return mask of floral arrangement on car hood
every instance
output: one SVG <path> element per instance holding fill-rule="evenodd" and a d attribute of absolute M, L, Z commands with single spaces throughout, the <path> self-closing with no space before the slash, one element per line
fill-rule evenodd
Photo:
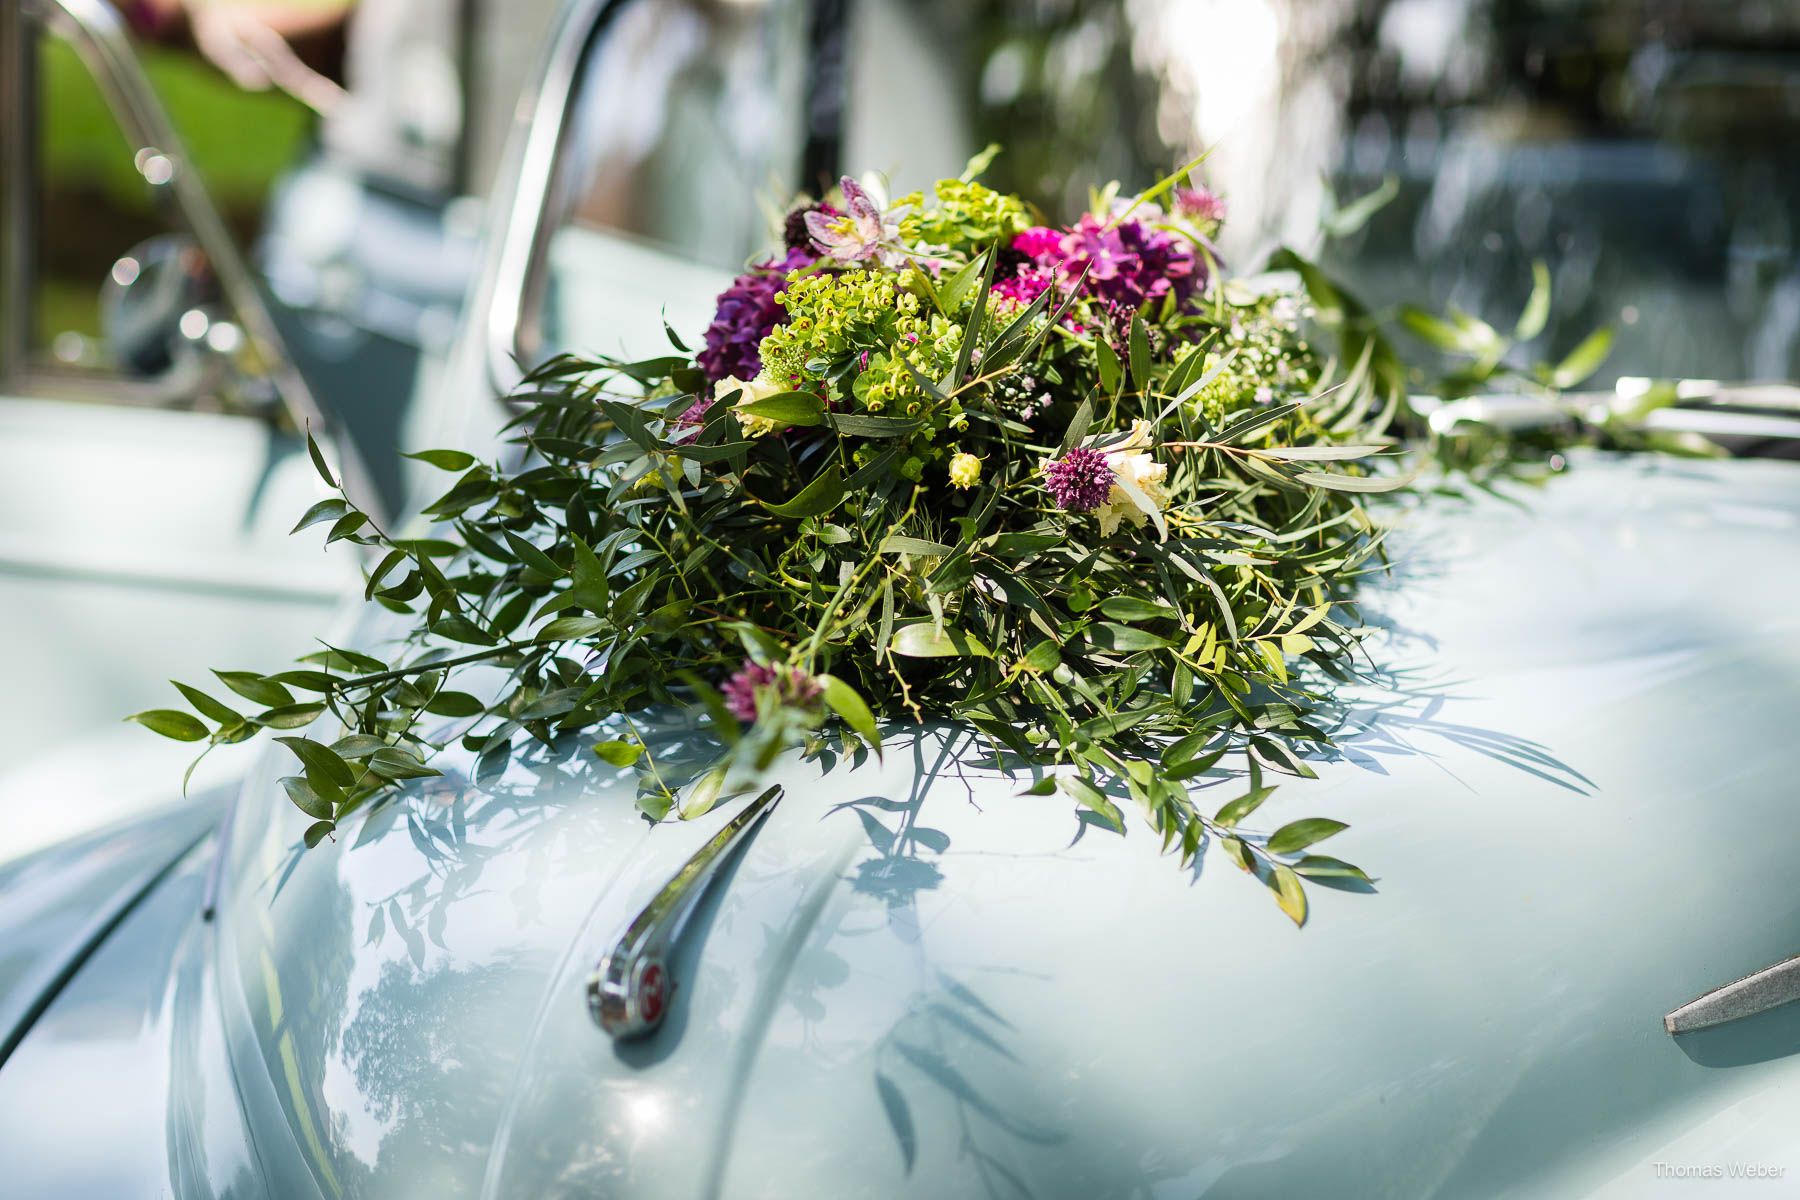
<path fill-rule="evenodd" d="M 1388 344 L 1341 312 L 1311 314 L 1323 277 L 1307 284 L 1226 280 L 1214 243 L 1225 206 L 1181 171 L 1134 199 L 1104 191 L 1072 226 L 1048 226 L 1022 201 L 975 183 L 980 167 L 891 204 L 854 180 L 788 214 L 783 254 L 754 264 L 722 295 L 701 349 L 641 362 L 560 358 L 538 368 L 517 398 L 510 467 L 444 449 L 415 455 L 458 476 L 427 512 L 439 525 L 429 538 L 392 537 L 344 497 L 321 501 L 300 522 L 384 552 L 367 574 L 367 597 L 416 620 L 391 660 L 330 648 L 281 674 L 217 673 L 254 714 L 181 684 L 194 713 L 159 709 L 134 718 L 165 736 L 220 745 L 267 728 L 314 730 L 282 737 L 303 767 L 283 785 L 309 817 L 309 846 L 401 780 L 436 774 L 429 759 L 453 739 L 477 756 L 476 777 L 502 766 L 517 744 L 604 728 L 594 752 L 641 777 L 639 804 L 650 817 L 694 816 L 747 785 L 785 749 L 881 744 L 883 722 L 949 718 L 977 728 L 1030 793 L 1061 792 L 1100 823 L 1123 831 L 1130 805 L 1185 865 L 1210 838 L 1303 921 L 1303 876 L 1363 876 L 1313 847 L 1345 826 L 1317 817 L 1258 834 L 1247 827 L 1271 771 L 1310 776 L 1303 750 L 1327 739 L 1306 717 L 1322 686 L 1348 678 L 1361 631 L 1352 600 L 1358 577 L 1379 566 L 1380 538 L 1359 497 L 1406 485 L 1391 430 L 1405 414 L 1402 369 Z M 702 710 L 718 754 L 698 771 L 658 762 L 638 733 L 643 710 L 672 704 Z M 1219 807 L 1199 802 L 1228 752 L 1247 755 L 1249 788 Z M 1339 320 L 1341 358 L 1322 357 L 1302 332 L 1309 314 Z M 501 667 L 502 687 L 462 691 L 459 671 Z"/>

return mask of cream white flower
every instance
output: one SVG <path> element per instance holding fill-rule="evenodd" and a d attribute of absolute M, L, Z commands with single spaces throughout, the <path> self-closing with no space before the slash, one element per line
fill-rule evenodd
<path fill-rule="evenodd" d="M 746 382 L 729 375 L 714 385 L 713 396 L 716 402 L 736 391 L 742 391 L 733 410 L 746 436 L 759 437 L 773 432 L 777 426 L 774 421 L 746 414 L 740 411 L 742 405 L 790 390 L 765 372 Z"/>
<path fill-rule="evenodd" d="M 1169 497 L 1164 485 L 1168 472 L 1168 465 L 1154 461 L 1143 449 L 1115 449 L 1107 452 L 1108 463 L 1119 480 L 1128 481 L 1157 512 L 1166 507 Z M 1143 528 L 1150 514 L 1125 488 L 1115 484 L 1111 489 L 1106 503 L 1094 510 L 1103 536 L 1110 535 L 1117 529 L 1122 519 L 1129 519 L 1135 527 Z M 1125 446 L 1149 445 L 1148 422 L 1138 422 Z"/>
<path fill-rule="evenodd" d="M 1149 449 L 1154 439 L 1154 427 L 1151 421 L 1139 418 L 1133 421 L 1130 434 L 1125 440 L 1107 448 L 1108 454 Z"/>

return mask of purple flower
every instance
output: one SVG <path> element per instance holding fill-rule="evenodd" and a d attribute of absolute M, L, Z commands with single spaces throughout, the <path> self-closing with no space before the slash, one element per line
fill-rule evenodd
<path fill-rule="evenodd" d="M 785 275 L 790 271 L 812 265 L 817 258 L 805 249 L 793 249 L 782 260 L 767 259 L 736 279 L 720 296 L 715 316 L 704 336 L 705 345 L 696 360 L 711 384 L 727 377 L 752 379 L 761 371 L 760 342 L 771 330 L 787 322 L 788 313 L 776 300 L 785 287 Z"/>
<path fill-rule="evenodd" d="M 1006 262 L 1011 269 L 995 281 L 994 292 L 1010 301 L 1028 304 L 1053 285 L 1079 280 L 1081 293 L 1101 301 L 1111 313 L 1131 315 L 1150 303 L 1171 295 L 1185 308 L 1207 282 L 1207 264 L 1196 256 L 1187 240 L 1130 218 L 1113 224 L 1089 214 L 1066 232 L 1044 227 L 1031 227 L 1012 238 Z"/>
<path fill-rule="evenodd" d="M 1046 486 L 1060 509 L 1071 512 L 1087 512 L 1099 507 L 1108 501 L 1115 479 L 1115 474 L 1104 453 L 1090 448 L 1076 446 L 1044 468 Z"/>
<path fill-rule="evenodd" d="M 1129 219 L 1110 225 L 1088 213 L 1065 237 L 1062 244 L 1066 275 L 1083 279 L 1084 292 L 1133 311 L 1171 295 L 1184 307 L 1207 281 L 1206 264 L 1196 259 L 1187 240 Z"/>
<path fill-rule="evenodd" d="M 772 689 L 778 705 L 804 708 L 813 706 L 823 690 L 817 681 L 800 670 L 783 665 L 767 666 L 746 660 L 737 672 L 722 686 L 721 691 L 728 710 L 741 721 L 754 723 L 758 714 L 758 695 Z"/>

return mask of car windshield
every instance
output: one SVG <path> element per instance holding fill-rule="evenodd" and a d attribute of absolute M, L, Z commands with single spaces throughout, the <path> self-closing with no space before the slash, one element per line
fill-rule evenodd
<path fill-rule="evenodd" d="M 541 250 L 543 261 L 527 293 L 518 349 L 530 361 L 562 351 L 639 355 L 666 353 L 663 318 L 685 338 L 705 328 L 718 293 L 749 261 L 779 246 L 781 218 L 796 193 L 830 187 L 839 169 L 879 172 L 895 194 L 958 172 L 979 147 L 965 74 L 971 60 L 945 42 L 932 6 L 903 0 L 868 0 L 850 7 L 832 0 L 639 0 L 626 6 L 585 48 L 560 144 Z"/>
<path fill-rule="evenodd" d="M 1555 302 L 1532 355 L 1557 358 L 1598 325 L 1616 329 L 1615 351 L 1593 382 L 1606 386 L 1620 375 L 1784 379 L 1800 372 L 1800 263 L 1793 226 L 1800 195 L 1800 7 L 1681 0 L 1081 0 L 1025 7 L 997 0 L 871 0 L 850 10 L 839 167 L 888 173 L 896 193 L 959 168 L 964 156 L 990 141 L 1003 145 L 987 181 L 1038 200 L 1049 219 L 1070 220 L 1088 204 L 1087 180 L 1115 178 L 1134 191 L 1204 150 L 1199 172 L 1228 202 L 1224 254 L 1242 272 L 1283 242 L 1322 256 L 1365 299 L 1386 312 L 1403 302 L 1468 311 L 1506 328 L 1525 303 L 1538 259 L 1550 268 Z M 563 350 L 662 352 L 660 306 L 683 334 L 699 329 L 727 275 L 777 242 L 776 219 L 800 178 L 816 63 L 815 7 L 796 0 L 638 0 L 590 47 L 565 136 L 536 317 L 520 335 L 528 358 Z M 1357 232 L 1320 248 L 1317 231 L 1325 213 L 1390 181 L 1395 197 Z M 658 303 L 643 304 L 644 280 L 655 277 Z"/>
<path fill-rule="evenodd" d="M 807 33 L 806 5 L 797 2 L 711 3 L 700 0 L 641 0 L 624 8 L 587 46 L 572 95 L 556 167 L 537 314 L 521 332 L 521 346 L 530 358 L 565 350 L 635 355 L 667 352 L 661 321 L 691 333 L 705 326 L 713 298 L 753 253 L 767 244 L 771 219 L 798 184 L 804 137 Z M 644 303 L 649 281 L 655 281 L 656 304 Z M 762 206 L 744 203 L 745 196 L 763 198 Z"/>

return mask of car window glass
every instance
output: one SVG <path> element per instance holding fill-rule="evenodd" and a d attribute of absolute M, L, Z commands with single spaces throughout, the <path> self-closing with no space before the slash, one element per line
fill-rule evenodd
<path fill-rule="evenodd" d="M 1600 324 L 1616 329 L 1615 349 L 1593 382 L 1604 387 L 1618 375 L 1782 378 L 1800 373 L 1800 136 L 1800 4 L 1666 0 L 1144 0 L 1127 5 L 1098 0 L 1022 5 L 1006 0 L 917 0 L 964 46 L 962 91 L 974 99 L 977 140 L 1006 143 L 986 179 L 1029 196 L 1060 221 L 1085 209 L 1089 180 L 1119 178 L 1130 192 L 1205 150 L 1201 176 L 1224 197 L 1229 213 L 1220 248 L 1235 270 L 1254 270 L 1277 243 L 1311 249 L 1327 202 L 1322 177 L 1342 203 L 1394 181 L 1395 198 L 1360 229 L 1325 250 L 1326 264 L 1379 312 L 1407 302 L 1466 310 L 1510 329 L 1532 289 L 1534 259 L 1552 272 L 1553 308 L 1532 353 L 1558 359 Z"/>
<path fill-rule="evenodd" d="M 120 130 L 103 95 L 73 49 L 57 38 L 36 37 L 37 194 L 34 199 L 36 269 L 34 279 L 30 342 L 33 359 L 39 364 L 117 372 L 122 365 L 102 334 L 102 293 L 136 281 L 129 249 L 172 234 L 175 225 L 156 205 L 152 188 L 133 161 L 133 149 Z M 149 164 L 153 176 L 161 167 Z"/>
<path fill-rule="evenodd" d="M 289 99 L 242 92 L 188 52 L 137 45 L 132 50 L 160 104 L 179 120 L 189 158 L 137 143 L 74 45 L 36 23 L 25 23 L 30 104 L 24 115 L 29 179 L 18 198 L 25 205 L 31 250 L 25 364 L 37 389 L 94 400 L 256 412 L 278 403 L 265 355 L 251 342 L 176 199 L 176 171 L 197 171 L 233 236 L 247 240 L 257 228 L 268 183 L 297 150 L 306 118 Z"/>
<path fill-rule="evenodd" d="M 785 0 L 644 0 L 626 7 L 589 47 L 572 97 L 554 179 L 536 318 L 522 332 L 520 349 L 533 358 L 565 350 L 640 355 L 664 352 L 663 312 L 676 330 L 697 334 L 708 318 L 714 296 L 751 256 L 768 247 L 782 207 L 797 186 L 804 136 L 807 5 Z"/>

